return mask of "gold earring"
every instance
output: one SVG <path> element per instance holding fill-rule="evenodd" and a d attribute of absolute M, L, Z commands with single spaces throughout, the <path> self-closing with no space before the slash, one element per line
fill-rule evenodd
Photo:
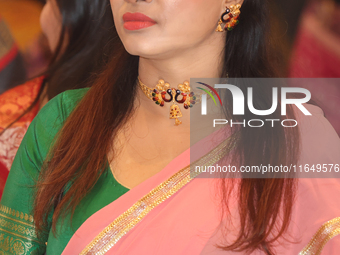
<path fill-rule="evenodd" d="M 217 29 L 214 31 L 219 32 L 223 32 L 224 30 L 221 25 L 223 24 L 223 22 L 221 18 L 218 23 Z"/>
<path fill-rule="evenodd" d="M 240 11 L 241 5 L 239 4 L 235 5 L 231 5 L 230 8 L 226 7 L 226 11 L 222 14 L 220 19 L 218 23 L 217 29 L 215 30 L 216 32 L 231 31 L 238 23 L 239 25 L 239 21 L 238 19 L 241 12 Z M 224 29 L 223 29 L 221 25 L 224 23 L 226 23 Z"/>

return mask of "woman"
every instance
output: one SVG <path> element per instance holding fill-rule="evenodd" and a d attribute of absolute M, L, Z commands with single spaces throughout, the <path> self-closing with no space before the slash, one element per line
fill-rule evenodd
<path fill-rule="evenodd" d="M 313 235 L 324 223 L 337 217 L 339 201 L 323 199 L 316 206 L 313 200 L 338 191 L 339 185 L 335 179 L 215 179 L 190 178 L 190 161 L 194 161 L 193 165 L 213 165 L 223 158 L 239 166 L 267 164 L 284 165 L 309 162 L 307 156 L 298 158 L 299 140 L 301 145 L 300 154 L 310 156 L 312 160 L 334 163 L 340 154 L 339 141 L 334 138 L 336 134 L 317 107 L 307 106 L 313 117 L 307 120 L 292 108 L 288 111 L 288 118 L 298 118 L 301 123 L 300 136 L 297 130 L 267 125 L 262 128 L 225 128 L 228 138 L 218 132 L 206 137 L 190 148 L 190 113 L 195 110 L 196 96 L 189 93 L 189 83 L 184 81 L 192 77 L 274 77 L 265 32 L 267 16 L 264 2 L 259 0 L 231 1 L 217 1 L 110 0 L 115 24 L 114 39 L 109 43 L 115 48 L 107 68 L 90 89 L 73 90 L 59 95 L 45 106 L 32 123 L 14 161 L 1 203 L 3 225 L 1 246 L 22 247 L 21 253 L 76 254 L 232 254 L 238 251 L 242 254 L 296 254 L 304 248 Z M 271 94 L 261 90 L 254 99 L 254 105 L 267 110 L 271 105 Z M 230 117 L 232 100 L 223 100 L 222 104 Z M 170 102 L 171 113 L 154 104 L 167 106 Z M 324 152 L 327 146 L 333 146 L 326 160 Z M 10 228 L 14 224 L 24 230 L 19 233 Z M 309 215 L 304 214 L 304 202 L 309 206 Z M 325 247 L 337 248 L 332 239 Z M 272 119 L 281 119 L 280 113 L 272 113 Z M 190 150 L 198 151 L 191 160 Z M 325 229 L 338 226 L 329 222 Z M 247 112 L 244 118 L 249 119 L 254 116 Z M 328 137 L 322 136 L 320 132 L 328 132 Z M 240 117 L 232 116 L 233 120 L 239 121 Z M 302 216 L 309 220 L 305 223 L 301 220 Z M 314 187 L 320 187 L 319 192 L 314 192 Z M 322 248 L 322 244 L 309 249 Z M 319 147 L 309 145 L 314 141 Z M 335 236 L 326 235 L 327 240 Z"/>
<path fill-rule="evenodd" d="M 113 23 L 112 14 L 106 1 L 100 1 L 76 0 L 72 1 L 64 0 L 51 0 L 46 3 L 41 14 L 41 23 L 42 29 L 48 40 L 49 46 L 54 55 L 47 71 L 41 76 L 31 80 L 9 91 L 0 96 L 0 172 L 2 177 L 0 188 L 2 193 L 3 188 L 10 168 L 17 150 L 26 131 L 29 125 L 40 109 L 51 99 L 60 93 L 68 89 L 86 87 L 88 81 L 92 75 L 99 72 L 106 62 L 106 54 L 109 54 L 110 48 L 105 46 L 107 42 L 111 40 L 111 35 L 110 31 Z"/>
<path fill-rule="evenodd" d="M 332 0 L 325 0 L 323 1 L 311 1 L 304 12 L 301 20 L 299 29 L 292 56 L 290 68 L 290 77 L 301 78 L 340 78 L 340 71 L 338 67 L 340 64 L 340 2 Z M 340 89 L 336 82 L 332 84 L 332 79 L 323 79 L 329 84 L 327 90 L 324 86 L 320 86 L 320 81 L 312 86 L 307 87 L 311 92 L 318 96 L 315 98 L 324 111 L 325 115 L 340 136 L 340 127 L 339 112 L 332 110 L 339 108 Z"/>

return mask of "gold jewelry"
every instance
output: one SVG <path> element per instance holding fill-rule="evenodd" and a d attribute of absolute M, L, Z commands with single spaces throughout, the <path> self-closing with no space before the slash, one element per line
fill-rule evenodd
<path fill-rule="evenodd" d="M 240 10 L 241 6 L 242 5 L 238 4 L 236 5 L 232 5 L 228 8 L 229 7 L 226 7 L 226 11 L 222 14 L 220 19 L 218 23 L 217 29 L 214 31 L 219 32 L 228 31 L 232 31 L 237 24 L 239 24 L 239 20 L 238 19 L 241 12 Z M 224 29 L 223 29 L 221 25 L 224 23 L 226 23 Z"/>
<path fill-rule="evenodd" d="M 159 80 L 157 85 L 153 89 L 148 87 L 141 81 L 138 76 L 138 83 L 144 94 L 158 105 L 162 107 L 167 103 L 172 103 L 170 110 L 170 119 L 175 119 L 175 125 L 177 126 L 183 123 L 177 119 L 183 116 L 178 105 L 176 103 L 180 104 L 184 104 L 184 108 L 188 109 L 192 107 L 196 104 L 197 99 L 194 93 L 195 92 L 191 92 L 190 84 L 187 80 L 183 84 L 179 84 L 177 88 L 171 88 L 169 83 L 166 83 L 163 79 Z"/>
<path fill-rule="evenodd" d="M 223 24 L 223 22 L 221 18 L 218 23 L 218 25 L 215 31 L 218 32 L 223 32 L 224 30 L 221 25 Z"/>

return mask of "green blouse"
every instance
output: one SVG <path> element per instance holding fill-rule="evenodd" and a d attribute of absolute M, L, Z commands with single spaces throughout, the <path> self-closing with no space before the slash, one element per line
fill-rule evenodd
<path fill-rule="evenodd" d="M 34 185 L 37 179 L 44 160 L 53 142 L 55 136 L 62 126 L 64 122 L 81 99 L 89 89 L 79 89 L 65 92 L 57 96 L 48 103 L 39 113 L 30 125 L 17 153 L 10 172 L 0 204 L 0 254 L 44 254 L 45 251 L 47 255 L 57 254 L 61 254 L 72 236 L 79 227 L 94 213 L 112 202 L 127 192 L 128 189 L 119 184 L 113 176 L 108 165 L 105 172 L 100 178 L 89 194 L 84 198 L 76 209 L 71 223 L 69 214 L 63 221 L 57 222 L 57 235 L 52 234 L 52 230 L 44 236 L 37 238 L 34 228 L 32 213 L 32 207 L 34 196 Z"/>

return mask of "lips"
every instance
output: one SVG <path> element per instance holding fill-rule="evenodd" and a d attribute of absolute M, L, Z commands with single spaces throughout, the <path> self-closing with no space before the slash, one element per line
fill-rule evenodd
<path fill-rule="evenodd" d="M 149 17 L 141 13 L 135 12 L 137 13 L 132 13 L 128 12 L 123 15 L 124 27 L 125 29 L 130 30 L 137 30 L 155 25 L 156 23 L 156 21 L 155 21 Z"/>

